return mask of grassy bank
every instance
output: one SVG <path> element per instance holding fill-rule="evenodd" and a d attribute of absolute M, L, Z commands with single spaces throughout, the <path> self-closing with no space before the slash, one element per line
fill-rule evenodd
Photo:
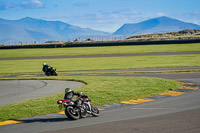
<path fill-rule="evenodd" d="M 182 84 L 175 81 L 163 79 L 156 78 L 136 77 L 101 77 L 96 76 L 90 77 L 85 76 L 83 77 L 56 77 L 34 78 L 17 78 L 20 79 L 44 79 L 71 80 L 84 81 L 87 85 L 76 90 L 77 92 L 81 91 L 92 99 L 92 103 L 95 105 L 100 105 L 113 103 L 122 101 L 127 100 L 136 99 L 150 96 L 158 94 L 162 92 L 168 91 L 170 89 L 174 89 L 180 87 Z M 36 99 L 8 105 L 0 107 L 0 121 L 11 119 L 18 119 L 24 117 L 28 117 L 45 114 L 52 113 L 61 111 L 57 107 L 56 101 L 63 98 L 64 93 L 60 93 L 55 95 Z"/>
<path fill-rule="evenodd" d="M 0 58 L 22 57 L 32 57 L 51 56 L 60 56 L 79 55 L 85 55 L 104 54 L 120 54 L 137 53 L 141 53 L 160 52 L 173 52 L 192 51 L 199 51 L 200 49 L 200 43 L 193 43 L 191 44 L 176 44 L 156 45 L 152 45 L 132 46 L 119 46 L 99 47 L 89 47 L 65 48 L 52 48 L 38 49 L 40 48 L 34 49 L 8 49 L 6 50 L 0 49 Z"/>
<path fill-rule="evenodd" d="M 61 59 L 31 60 L 0 60 L 0 74 L 6 74 L 4 73 L 11 74 L 24 73 L 41 72 L 43 62 L 50 64 L 57 69 L 58 72 L 61 71 L 86 70 L 91 70 L 112 69 L 119 69 L 140 68 L 149 68 L 164 67 L 168 67 L 189 66 L 200 66 L 200 55 L 196 54 L 197 55 L 181 55 L 159 56 L 144 56 L 124 57 L 96 58 L 83 58 L 65 59 Z"/>

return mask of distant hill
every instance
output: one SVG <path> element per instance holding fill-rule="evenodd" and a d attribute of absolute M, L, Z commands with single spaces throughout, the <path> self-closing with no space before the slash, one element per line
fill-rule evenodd
<path fill-rule="evenodd" d="M 131 36 L 125 39 L 122 40 L 126 41 L 152 41 L 169 40 L 189 40 L 200 39 L 200 30 L 192 29 L 190 30 L 186 29 L 188 30 L 183 30 L 176 32 L 159 33 L 145 34 L 143 34 Z"/>
<path fill-rule="evenodd" d="M 3 43 L 9 42 L 13 43 L 14 42 L 23 42 L 23 43 L 27 42 L 29 43 L 35 41 L 43 42 L 46 41 L 60 41 L 65 40 L 65 42 L 68 38 L 72 38 L 85 37 L 85 38 L 95 36 L 103 36 L 110 35 L 110 33 L 94 30 L 87 28 L 83 28 L 76 26 L 71 25 L 60 21 L 48 21 L 47 21 L 28 17 L 17 20 L 10 20 L 0 19 L 0 43 L 5 42 Z"/>
<path fill-rule="evenodd" d="M 115 32 L 114 31 L 113 35 L 120 35 L 129 36 L 142 34 L 155 33 L 160 33 L 171 32 L 183 30 L 188 29 L 200 29 L 200 25 L 192 24 L 193 23 L 188 23 L 175 19 L 174 19 L 167 17 L 163 16 L 161 17 L 155 18 L 144 21 L 139 23 L 131 24 L 125 24 L 121 27 Z"/>

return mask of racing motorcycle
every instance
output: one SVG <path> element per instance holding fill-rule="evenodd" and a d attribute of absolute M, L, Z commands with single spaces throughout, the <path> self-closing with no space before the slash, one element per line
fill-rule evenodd
<path fill-rule="evenodd" d="M 65 110 L 65 114 L 68 118 L 72 120 L 76 120 L 82 118 L 84 118 L 90 115 L 97 117 L 100 115 L 100 112 L 97 107 L 96 107 L 90 103 L 91 100 L 86 96 L 79 96 L 81 97 L 77 97 L 77 99 L 81 100 L 82 104 L 79 106 L 77 106 L 77 103 L 73 101 L 62 99 L 64 100 L 58 100 L 57 103 L 59 104 L 59 108 L 62 109 L 64 106 Z"/>
<path fill-rule="evenodd" d="M 52 69 L 48 69 L 45 71 L 44 72 L 46 76 L 57 76 L 57 74 L 56 69 L 50 68 Z"/>

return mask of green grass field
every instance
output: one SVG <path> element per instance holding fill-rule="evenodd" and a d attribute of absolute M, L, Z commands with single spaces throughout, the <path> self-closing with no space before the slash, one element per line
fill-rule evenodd
<path fill-rule="evenodd" d="M 152 45 L 129 46 L 119 46 L 99 47 L 86 47 L 66 48 L 44 48 L 38 49 L 40 48 L 34 49 L 12 49 L 6 50 L 0 49 L 0 58 L 22 57 L 32 57 L 51 56 L 61 56 L 80 55 L 86 55 L 105 54 L 121 54 L 138 53 L 142 53 L 161 52 L 174 52 L 193 51 L 200 51 L 200 43 L 196 43 L 194 44 L 180 44 Z"/>

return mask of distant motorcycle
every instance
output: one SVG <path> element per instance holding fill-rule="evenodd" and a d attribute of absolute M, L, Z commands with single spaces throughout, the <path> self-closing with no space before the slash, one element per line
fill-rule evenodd
<path fill-rule="evenodd" d="M 78 107 L 76 103 L 72 101 L 63 99 L 64 100 L 58 100 L 57 103 L 59 104 L 59 108 L 62 109 L 64 106 L 65 110 L 65 114 L 68 118 L 72 120 L 76 120 L 82 118 L 84 118 L 90 115 L 97 117 L 101 114 L 100 113 L 97 107 L 96 107 L 90 103 L 91 100 L 86 96 L 80 96 L 82 97 L 77 97 L 78 100 L 79 98 L 82 102 L 81 106 Z"/>
<path fill-rule="evenodd" d="M 48 76 L 57 76 L 57 74 L 56 69 L 52 69 L 54 68 L 50 69 L 46 71 L 44 71 L 45 75 Z"/>
<path fill-rule="evenodd" d="M 47 63 L 43 63 L 43 67 L 42 70 L 45 74 L 47 76 L 57 76 L 57 73 L 55 68 L 54 70 L 52 66 L 51 68 L 51 66 L 46 64 Z"/>

